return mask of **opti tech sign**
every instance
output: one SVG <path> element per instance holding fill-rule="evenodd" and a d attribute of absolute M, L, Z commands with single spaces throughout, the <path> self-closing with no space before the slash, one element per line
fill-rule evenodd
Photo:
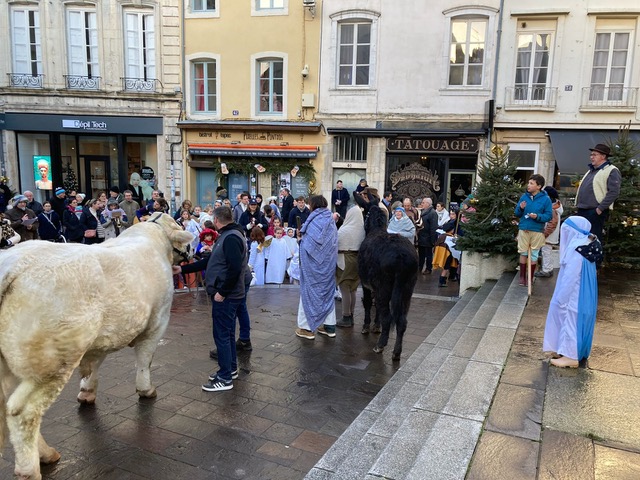
<path fill-rule="evenodd" d="M 76 129 L 88 131 L 107 131 L 107 123 L 103 121 L 84 120 L 72 119 L 62 119 L 62 127 L 65 129 Z"/>

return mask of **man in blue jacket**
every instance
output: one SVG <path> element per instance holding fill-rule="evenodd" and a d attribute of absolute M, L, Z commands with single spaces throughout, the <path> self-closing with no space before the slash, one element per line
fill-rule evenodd
<path fill-rule="evenodd" d="M 532 281 L 540 249 L 545 243 L 544 231 L 545 223 L 552 219 L 552 204 L 548 195 L 543 189 L 545 182 L 544 177 L 538 174 L 534 174 L 529 179 L 526 193 L 522 195 L 515 209 L 515 215 L 519 218 L 518 249 L 520 256 L 520 285 L 527 286 L 528 282 Z M 529 250 L 531 250 L 531 278 L 527 278 L 527 258 Z"/>

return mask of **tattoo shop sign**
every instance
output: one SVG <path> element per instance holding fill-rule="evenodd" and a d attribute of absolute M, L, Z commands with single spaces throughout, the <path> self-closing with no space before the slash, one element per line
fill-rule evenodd
<path fill-rule="evenodd" d="M 438 153 L 461 154 L 477 153 L 479 146 L 478 140 L 474 138 L 420 138 L 396 137 L 387 139 L 387 152 L 394 153 Z"/>

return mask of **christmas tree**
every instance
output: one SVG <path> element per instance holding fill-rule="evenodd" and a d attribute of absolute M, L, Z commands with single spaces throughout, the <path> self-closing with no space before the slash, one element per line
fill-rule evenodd
<path fill-rule="evenodd" d="M 478 168 L 479 181 L 472 198 L 468 199 L 475 212 L 463 212 L 468 221 L 460 226 L 465 235 L 457 240 L 457 248 L 464 251 L 494 254 L 499 254 L 516 257 L 517 253 L 517 244 L 515 238 L 517 234 L 517 224 L 514 220 L 514 211 L 516 203 L 524 191 L 522 184 L 515 178 L 517 167 L 517 159 L 508 160 L 508 151 L 504 151 L 500 146 L 494 145 L 490 151 L 484 155 L 484 161 Z"/>
<path fill-rule="evenodd" d="M 640 145 L 630 139 L 628 126 L 620 128 L 618 136 L 614 143 L 610 143 L 611 153 L 608 160 L 619 169 L 622 179 L 619 197 L 614 204 L 614 209 L 610 212 L 610 216 L 605 225 L 607 232 L 604 244 L 604 249 L 611 257 L 604 256 L 611 259 L 623 257 L 638 257 L 640 250 L 640 160 L 638 156 L 640 152 Z"/>
<path fill-rule="evenodd" d="M 65 177 L 63 183 L 65 189 L 67 193 L 71 192 L 72 190 L 77 192 L 78 188 L 77 180 L 75 172 L 72 167 L 70 161 L 65 168 Z"/>

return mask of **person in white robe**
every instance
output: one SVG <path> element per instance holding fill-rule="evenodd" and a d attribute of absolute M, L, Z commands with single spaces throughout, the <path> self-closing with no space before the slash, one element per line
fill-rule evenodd
<path fill-rule="evenodd" d="M 557 367 L 576 368 L 589 357 L 596 317 L 598 292 L 597 285 L 596 265 L 602 258 L 602 247 L 596 237 L 590 234 L 591 223 L 583 217 L 571 216 L 562 223 L 560 239 L 560 268 L 554 293 L 550 303 L 545 328 L 543 343 L 543 351 L 552 353 L 556 358 L 551 359 L 551 364 Z"/>
<path fill-rule="evenodd" d="M 248 262 L 249 266 L 255 277 L 255 282 L 253 285 L 265 285 L 265 268 L 266 264 L 265 249 L 272 239 L 270 236 L 266 238 L 263 230 L 257 226 L 252 229 L 250 236 L 251 241 L 250 248 L 250 252 Z"/>
<path fill-rule="evenodd" d="M 268 247 L 265 250 L 265 256 L 267 260 L 265 279 L 265 283 L 283 284 L 287 267 L 287 260 L 291 258 L 292 254 L 287 240 L 283 239 L 284 231 L 282 227 L 278 227 L 275 231 L 275 236 Z"/>

